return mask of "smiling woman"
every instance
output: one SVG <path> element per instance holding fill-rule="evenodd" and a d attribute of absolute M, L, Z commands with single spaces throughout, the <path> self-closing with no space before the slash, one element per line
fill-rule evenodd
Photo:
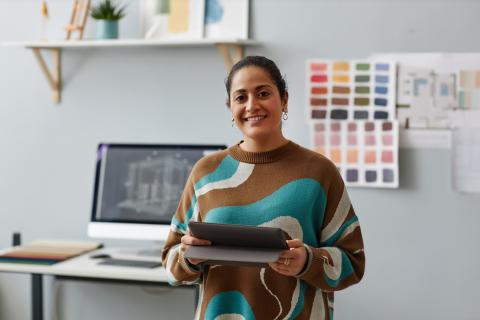
<path fill-rule="evenodd" d="M 163 262 L 172 285 L 197 283 L 201 285 L 196 319 L 301 319 L 332 320 L 334 293 L 360 281 L 364 273 L 365 259 L 362 236 L 357 216 L 351 204 L 343 181 L 334 164 L 321 155 L 306 149 L 285 138 L 281 128 L 281 121 L 287 119 L 288 95 L 285 82 L 274 62 L 264 57 L 245 57 L 233 67 L 226 81 L 229 108 L 234 122 L 243 135 L 243 140 L 228 149 L 207 156 L 198 161 L 193 168 L 171 225 L 171 230 L 163 252 Z M 189 246 L 210 245 L 208 241 L 192 237 L 188 229 L 188 221 L 196 221 L 280 228 L 286 233 L 288 249 L 284 251 L 278 260 L 265 267 L 223 266 L 211 266 L 205 261 L 185 258 L 184 253 Z"/>
<path fill-rule="evenodd" d="M 272 150 L 288 142 L 282 133 L 281 128 L 282 113 L 286 115 L 288 111 L 288 93 L 286 90 L 285 82 L 276 66 L 272 61 L 263 59 L 259 57 L 250 57 L 249 59 L 241 60 L 245 63 L 235 65 L 227 79 L 226 84 L 228 95 L 228 105 L 231 110 L 233 118 L 237 126 L 244 134 L 243 149 L 250 152 Z"/>

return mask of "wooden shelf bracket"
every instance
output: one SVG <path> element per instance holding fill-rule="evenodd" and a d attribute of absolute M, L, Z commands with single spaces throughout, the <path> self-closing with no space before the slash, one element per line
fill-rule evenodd
<path fill-rule="evenodd" d="M 47 79 L 52 91 L 52 99 L 54 103 L 60 103 L 61 99 L 61 92 L 62 88 L 61 77 L 61 48 L 39 48 L 35 47 L 31 48 L 37 61 L 39 64 L 42 71 Z M 42 49 L 51 53 L 52 61 L 51 69 L 50 70 L 42 54 Z"/>
<path fill-rule="evenodd" d="M 244 57 L 245 46 L 250 45 L 255 45 L 256 42 L 248 39 L 244 40 L 232 39 L 193 39 L 182 41 L 176 41 L 157 39 L 118 39 L 114 40 L 90 40 L 50 41 L 23 42 L 17 43 L 5 43 L 1 45 L 10 46 L 20 46 L 31 49 L 43 73 L 47 80 L 52 92 L 52 101 L 57 104 L 60 103 L 63 84 L 62 81 L 62 63 L 61 59 L 63 49 L 78 48 L 104 48 L 143 47 L 161 47 L 206 46 L 215 45 L 219 51 L 223 58 L 227 72 L 230 71 L 234 64 Z M 47 58 L 51 60 L 47 65 Z"/>
<path fill-rule="evenodd" d="M 223 56 L 225 65 L 228 72 L 233 66 L 233 65 L 244 57 L 244 46 L 241 44 L 219 43 L 217 43 L 216 46 L 219 50 L 220 52 Z"/>

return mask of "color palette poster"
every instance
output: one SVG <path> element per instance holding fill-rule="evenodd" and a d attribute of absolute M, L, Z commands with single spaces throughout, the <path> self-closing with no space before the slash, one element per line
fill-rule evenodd
<path fill-rule="evenodd" d="M 399 184 L 398 155 L 399 131 L 398 121 L 344 121 L 326 120 L 312 122 L 312 134 L 314 150 L 330 159 L 337 167 L 347 186 L 378 187 L 396 188 Z"/>
<path fill-rule="evenodd" d="M 395 113 L 396 67 L 394 62 L 376 61 L 364 61 L 308 60 L 307 68 L 309 115 L 309 119 L 354 120 L 395 120 Z"/>
<path fill-rule="evenodd" d="M 459 74 L 458 91 L 458 100 L 460 109 L 480 109 L 480 70 L 460 70 Z"/>
<path fill-rule="evenodd" d="M 398 153 L 399 147 L 399 126 L 396 120 L 396 64 L 389 60 L 308 60 L 307 65 L 307 85 L 308 117 L 311 123 L 311 133 L 313 149 L 317 152 L 324 155 L 334 163 L 342 176 L 347 186 L 376 187 L 397 188 L 399 184 Z"/>

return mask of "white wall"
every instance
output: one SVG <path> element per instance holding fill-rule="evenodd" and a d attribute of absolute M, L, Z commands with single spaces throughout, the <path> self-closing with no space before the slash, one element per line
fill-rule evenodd
<path fill-rule="evenodd" d="M 12 231 L 22 231 L 24 243 L 41 237 L 84 238 L 91 205 L 95 147 L 99 141 L 193 143 L 234 143 L 240 136 L 230 125 L 230 117 L 224 105 L 225 96 L 223 83 L 226 73 L 221 56 L 214 48 L 150 48 L 66 50 L 63 56 L 64 81 L 63 102 L 59 105 L 52 105 L 48 87 L 31 53 L 25 49 L 0 47 L 0 247 L 10 246 Z M 450 152 L 442 151 L 402 149 L 400 154 L 401 186 L 399 190 L 351 189 L 351 196 L 362 223 L 366 247 L 367 267 L 364 282 L 336 295 L 336 319 L 463 319 L 479 319 L 480 313 L 476 307 L 479 263 L 480 235 L 473 229 L 480 224 L 480 196 L 454 194 L 450 186 Z M 400 0 L 252 0 L 251 33 L 262 45 L 246 49 L 247 53 L 267 55 L 276 60 L 287 78 L 290 90 L 290 116 L 284 127 L 286 135 L 300 144 L 308 145 L 308 132 L 305 123 L 305 59 L 315 57 L 363 58 L 373 52 L 406 51 L 480 51 L 480 45 L 474 36 L 480 28 L 480 2 L 464 0 L 412 1 Z M 185 289 L 165 294 L 158 289 L 90 283 L 67 282 L 47 287 L 47 304 L 56 299 L 62 319 L 155 319 L 188 319 L 193 311 L 193 293 Z M 39 0 L 0 0 L 0 42 L 36 39 L 39 32 Z M 22 275 L 0 274 L 0 319 L 20 320 L 29 318 L 29 277 Z M 60 29 L 68 17 L 71 1 L 49 0 L 50 9 L 54 17 L 50 31 L 56 38 L 63 34 Z M 122 23 L 122 34 L 127 37 L 138 36 L 138 1 L 129 1 L 129 15 Z M 90 20 L 88 34 L 93 34 L 93 24 Z"/>

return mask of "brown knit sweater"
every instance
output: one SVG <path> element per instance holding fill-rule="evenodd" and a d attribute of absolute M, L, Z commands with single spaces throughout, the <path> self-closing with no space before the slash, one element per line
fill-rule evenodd
<path fill-rule="evenodd" d="M 163 252 L 163 261 L 172 285 L 199 283 L 201 292 L 196 319 L 249 319 L 333 319 L 333 291 L 341 290 L 360 281 L 364 272 L 365 259 L 361 232 L 358 219 L 353 209 L 343 182 L 335 166 L 327 158 L 291 142 L 272 151 L 255 153 L 243 151 L 238 144 L 228 149 L 204 157 L 195 165 L 188 180 L 178 208 L 172 221 L 171 230 Z M 184 258 L 179 245 L 181 237 L 187 232 L 189 220 L 209 222 L 278 227 L 284 230 L 290 238 L 303 240 L 309 256 L 304 271 L 295 277 L 284 276 L 269 268 L 218 266 L 194 266 Z"/>

